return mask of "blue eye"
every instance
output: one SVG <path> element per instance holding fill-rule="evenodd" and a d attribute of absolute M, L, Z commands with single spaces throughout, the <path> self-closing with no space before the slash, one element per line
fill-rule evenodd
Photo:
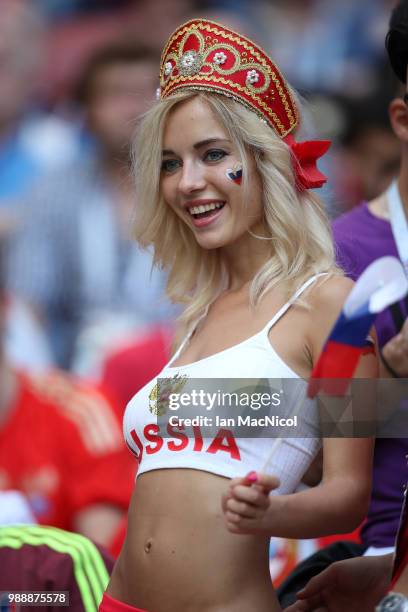
<path fill-rule="evenodd" d="M 224 158 L 227 154 L 226 152 L 220 149 L 211 149 L 205 153 L 204 158 L 205 161 L 214 162 L 219 161 Z"/>
<path fill-rule="evenodd" d="M 181 165 L 179 160 L 173 159 L 165 159 L 167 160 L 163 160 L 161 166 L 161 170 L 167 173 L 171 173 L 178 169 Z"/>

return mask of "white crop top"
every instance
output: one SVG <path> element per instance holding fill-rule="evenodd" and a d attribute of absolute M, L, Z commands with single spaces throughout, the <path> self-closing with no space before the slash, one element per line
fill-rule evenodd
<path fill-rule="evenodd" d="M 306 385 L 292 369 L 275 352 L 268 337 L 269 330 L 286 312 L 296 300 L 321 274 L 309 278 L 261 331 L 238 344 L 212 355 L 189 364 L 175 367 L 170 365 L 176 360 L 191 337 L 192 331 L 186 338 L 173 357 L 156 378 L 144 386 L 132 399 L 127 406 L 124 417 L 124 434 L 127 445 L 139 461 L 138 475 L 155 469 L 184 468 L 202 470 L 230 478 L 244 475 L 252 470 L 261 471 L 273 445 L 276 449 L 266 471 L 277 475 L 280 479 L 280 485 L 273 494 L 291 493 L 296 489 L 321 446 L 321 440 L 317 436 L 317 411 L 314 401 L 306 399 L 300 403 L 292 402 L 302 414 L 302 431 L 294 435 L 303 437 L 285 437 L 277 445 L 274 438 L 260 437 L 235 437 L 228 427 L 215 428 L 216 434 L 210 438 L 202 436 L 200 427 L 174 426 L 167 425 L 164 431 L 158 425 L 158 418 L 152 405 L 157 379 L 172 378 L 176 376 L 197 379 L 282 379 L 292 379 L 288 386 L 298 396 L 300 391 L 304 397 Z M 296 389 L 293 379 L 297 379 L 301 386 Z M 278 406 L 273 414 L 279 415 Z"/>

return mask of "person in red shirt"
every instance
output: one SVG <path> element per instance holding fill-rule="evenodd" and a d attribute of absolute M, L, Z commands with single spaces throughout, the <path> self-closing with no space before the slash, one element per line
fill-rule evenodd
<path fill-rule="evenodd" d="M 170 357 L 173 331 L 170 326 L 157 326 L 148 329 L 138 337 L 136 337 L 125 345 L 118 347 L 108 355 L 104 364 L 101 380 L 102 388 L 109 393 L 114 393 L 120 410 L 120 418 L 122 418 L 126 405 L 136 393 L 156 375 L 161 371 Z"/>
<path fill-rule="evenodd" d="M 120 424 L 114 409 L 99 390 L 62 372 L 54 371 L 45 375 L 29 375 L 15 370 L 7 362 L 1 348 L 4 323 L 5 297 L 0 280 L 0 490 L 17 489 L 25 494 L 38 523 L 79 532 L 106 546 L 116 537 L 116 532 L 127 509 L 134 479 L 134 463 L 122 440 Z"/>

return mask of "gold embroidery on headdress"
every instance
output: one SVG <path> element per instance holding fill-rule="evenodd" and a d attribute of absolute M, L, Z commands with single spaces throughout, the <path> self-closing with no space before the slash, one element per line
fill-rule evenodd
<path fill-rule="evenodd" d="M 227 31 L 212 22 L 197 21 L 186 24 L 177 31 L 169 40 L 162 54 L 160 74 L 161 97 L 164 98 L 175 89 L 187 87 L 193 89 L 211 91 L 229 96 L 236 99 L 261 116 L 266 115 L 282 138 L 286 135 L 297 125 L 296 107 L 289 91 L 284 86 L 283 78 L 274 71 L 272 62 L 263 56 L 264 51 L 259 47 L 260 53 L 250 41 L 231 31 Z M 289 126 L 284 125 L 273 109 L 276 94 L 278 95 L 288 121 Z M 245 85 L 227 77 L 246 72 Z M 195 49 L 185 49 L 185 45 L 191 37 L 194 41 Z M 247 50 L 240 53 L 233 45 L 234 43 Z M 243 74 L 239 78 L 243 81 Z M 251 99 L 246 101 L 245 96 Z M 254 107 L 250 101 L 254 101 Z"/>

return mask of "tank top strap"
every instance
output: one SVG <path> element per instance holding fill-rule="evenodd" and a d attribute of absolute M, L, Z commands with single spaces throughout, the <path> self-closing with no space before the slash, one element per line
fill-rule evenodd
<path fill-rule="evenodd" d="M 171 366 L 172 363 L 178 358 L 196 330 L 200 322 L 207 316 L 210 305 L 207 305 L 203 313 L 202 313 L 191 327 L 174 354 L 171 358 L 166 367 Z"/>
<path fill-rule="evenodd" d="M 324 272 L 315 275 L 310 278 L 298 288 L 296 292 L 292 296 L 278 311 L 273 317 L 266 325 L 263 329 L 261 333 L 269 333 L 270 329 L 278 322 L 287 311 L 306 289 L 310 286 L 320 277 L 325 276 L 329 273 Z"/>

